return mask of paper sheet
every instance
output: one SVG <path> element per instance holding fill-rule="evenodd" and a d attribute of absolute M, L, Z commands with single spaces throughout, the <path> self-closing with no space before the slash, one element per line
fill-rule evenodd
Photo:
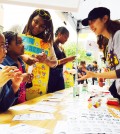
<path fill-rule="evenodd" d="M 9 124 L 0 124 L 0 133 L 3 134 L 9 134 L 9 130 L 10 126 Z"/>
<path fill-rule="evenodd" d="M 21 105 L 17 105 L 9 108 L 12 110 L 17 110 L 15 111 L 24 110 L 30 108 L 32 106 L 25 104 Z"/>
<path fill-rule="evenodd" d="M 46 129 L 34 126 L 25 124 L 17 124 L 19 125 L 12 126 L 10 129 L 10 130 L 9 134 L 47 134 L 48 132 L 48 130 Z"/>
<path fill-rule="evenodd" d="M 57 109 L 52 106 L 42 105 L 36 105 L 32 107 L 31 106 L 30 110 L 35 111 L 45 112 L 50 113 L 54 113 L 56 110 Z"/>
<path fill-rule="evenodd" d="M 47 106 L 45 105 L 51 106 L 55 106 L 59 103 L 58 102 L 46 100 L 44 100 L 39 102 L 35 105 L 39 105 L 37 106 L 42 105 Z"/>
<path fill-rule="evenodd" d="M 54 119 L 54 115 L 53 114 L 45 113 L 33 113 L 29 114 L 25 114 L 15 115 L 13 119 L 14 120 L 41 120 Z"/>

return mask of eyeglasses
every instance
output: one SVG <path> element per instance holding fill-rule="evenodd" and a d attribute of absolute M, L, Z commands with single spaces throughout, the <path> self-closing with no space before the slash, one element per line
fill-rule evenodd
<path fill-rule="evenodd" d="M 7 45 L 3 44 L 5 45 L 0 45 L 0 48 L 4 50 L 7 50 Z"/>
<path fill-rule="evenodd" d="M 43 10 L 37 10 L 38 13 L 39 11 L 39 15 L 43 17 L 44 20 L 50 21 L 51 20 L 51 16 L 48 14 Z"/>

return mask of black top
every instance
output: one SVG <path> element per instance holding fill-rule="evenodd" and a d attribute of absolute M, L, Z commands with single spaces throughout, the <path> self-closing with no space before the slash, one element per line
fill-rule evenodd
<path fill-rule="evenodd" d="M 117 78 L 120 78 L 120 69 L 115 70 L 116 72 Z"/>
<path fill-rule="evenodd" d="M 64 52 L 65 51 L 60 50 L 58 46 L 60 44 L 58 44 L 54 42 L 53 45 L 56 56 L 58 60 L 65 58 L 66 58 L 66 56 Z M 59 65 L 55 68 L 63 68 L 63 65 Z"/>
<path fill-rule="evenodd" d="M 82 76 L 87 74 L 86 73 L 86 72 L 81 69 L 83 68 L 79 68 L 78 70 L 78 74 L 79 72 Z"/>
<path fill-rule="evenodd" d="M 96 66 L 90 65 L 90 63 L 87 67 L 88 72 L 89 71 L 96 72 L 98 71 L 98 67 Z"/>

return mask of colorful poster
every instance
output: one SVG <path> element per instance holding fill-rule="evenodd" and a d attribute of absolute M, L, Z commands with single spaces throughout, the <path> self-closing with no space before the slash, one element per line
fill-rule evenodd
<path fill-rule="evenodd" d="M 44 94 L 46 94 L 47 87 L 48 83 L 49 75 L 49 66 L 45 65 L 47 64 L 39 63 L 37 63 L 33 65 L 33 72 L 34 78 L 32 82 L 33 82 L 33 86 L 30 88 L 26 90 L 26 99 L 29 100 L 33 98 L 38 97 Z M 44 51 L 47 55 L 48 57 L 49 55 L 49 44 L 42 41 L 42 39 L 27 35 L 27 36 L 23 34 L 21 36 L 23 40 L 23 43 L 25 47 L 25 54 L 32 55 L 38 54 L 42 52 L 44 49 Z M 26 67 L 27 68 L 28 68 L 27 64 Z"/>
<path fill-rule="evenodd" d="M 65 88 L 73 87 L 74 83 L 73 74 L 72 75 L 73 64 L 74 63 L 70 62 L 66 64 L 65 67 L 67 71 L 64 72 L 64 78 L 65 84 Z M 70 74 L 70 72 L 71 72 L 71 73 Z"/>

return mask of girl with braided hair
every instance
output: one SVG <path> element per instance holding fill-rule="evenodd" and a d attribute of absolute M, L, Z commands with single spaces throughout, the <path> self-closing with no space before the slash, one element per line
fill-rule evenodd
<path fill-rule="evenodd" d="M 32 81 L 33 75 L 28 73 L 26 73 L 25 68 L 25 67 L 24 63 L 20 57 L 20 55 L 24 54 L 24 46 L 22 40 L 22 38 L 16 33 L 11 31 L 7 31 L 2 33 L 4 34 L 6 40 L 7 50 L 6 56 L 3 62 L 1 63 L 6 66 L 6 65 L 9 66 L 16 66 L 22 73 L 23 80 L 20 84 L 19 87 L 19 91 L 17 91 L 17 98 L 15 103 L 13 104 L 18 104 L 26 101 L 26 85 L 28 88 L 29 83 L 33 82 Z M 32 86 L 31 84 L 30 87 Z"/>

